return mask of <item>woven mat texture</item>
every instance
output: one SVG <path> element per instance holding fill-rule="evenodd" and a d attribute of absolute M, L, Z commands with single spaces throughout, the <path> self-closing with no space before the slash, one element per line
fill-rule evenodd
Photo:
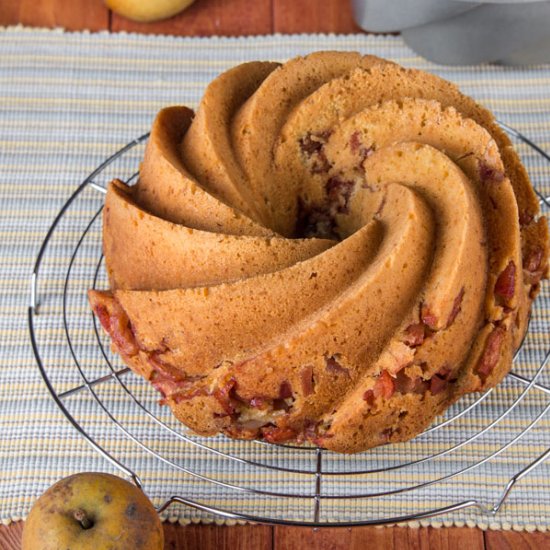
<path fill-rule="evenodd" d="M 77 33 L 9 28 L 0 30 L 0 480 L 0 520 L 6 522 L 25 517 L 33 501 L 54 481 L 73 472 L 96 470 L 136 474 L 157 506 L 173 495 L 245 518 L 258 517 L 299 521 L 343 522 L 407 517 L 458 504 L 461 510 L 420 521 L 432 525 L 474 525 L 486 528 L 546 529 L 550 527 L 550 466 L 543 463 L 519 481 L 499 514 L 488 514 L 510 479 L 550 448 L 549 391 L 509 378 L 495 391 L 475 404 L 479 396 L 467 397 L 445 415 L 450 422 L 406 444 L 382 448 L 353 457 L 269 446 L 254 442 L 238 443 L 222 438 L 203 440 L 185 432 L 156 401 L 156 393 L 131 374 L 109 379 L 90 390 L 78 386 L 112 373 L 99 344 L 85 298 L 86 287 L 105 284 L 100 257 L 100 217 L 93 219 L 101 207 L 103 195 L 89 185 L 76 196 L 53 233 L 38 272 L 37 297 L 41 304 L 33 323 L 37 347 L 53 390 L 60 395 L 68 413 L 111 458 L 106 460 L 74 429 L 51 397 L 37 367 L 29 339 L 28 310 L 33 265 L 42 242 L 57 213 L 78 186 L 105 158 L 148 130 L 157 110 L 174 103 L 195 107 L 207 83 L 219 73 L 240 62 L 257 59 L 282 60 L 319 49 L 357 50 L 437 73 L 451 80 L 495 112 L 498 118 L 535 141 L 543 149 L 550 150 L 550 67 L 514 68 L 491 66 L 447 68 L 430 64 L 410 51 L 397 37 L 303 35 L 205 39 Z M 530 333 L 513 370 L 528 380 L 536 374 L 549 348 L 549 301 L 546 285 L 532 317 Z M 550 163 L 534 150 L 515 140 L 536 186 L 545 197 L 550 193 Z M 115 175 L 126 178 L 136 171 L 144 145 L 136 145 L 94 179 L 99 186 Z M 164 517 L 185 522 L 215 519 L 210 513 L 183 504 L 170 507 Z M 550 388 L 550 375 L 542 368 L 537 382 Z M 123 367 L 105 345 L 105 353 L 115 370 Z M 322 473 L 319 485 L 314 474 L 319 466 Z"/>

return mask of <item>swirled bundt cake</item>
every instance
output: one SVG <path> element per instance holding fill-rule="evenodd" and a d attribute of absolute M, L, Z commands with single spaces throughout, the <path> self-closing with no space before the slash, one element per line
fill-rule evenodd
<path fill-rule="evenodd" d="M 538 200 L 514 149 L 490 113 L 450 83 L 430 74 L 357 53 L 319 52 L 284 63 L 245 63 L 219 76 L 208 86 L 196 115 L 185 106 L 162 109 L 154 123 L 136 186 L 130 187 L 116 180 L 108 188 L 103 218 L 104 252 L 111 290 L 89 292 L 91 305 L 124 362 L 158 389 L 179 420 L 196 432 L 207 436 L 222 432 L 234 438 L 260 438 L 270 442 L 307 441 L 338 452 L 355 452 L 388 442 L 404 441 L 416 435 L 460 396 L 492 387 L 506 375 L 526 329 L 531 304 L 548 269 L 547 220 L 538 216 Z"/>

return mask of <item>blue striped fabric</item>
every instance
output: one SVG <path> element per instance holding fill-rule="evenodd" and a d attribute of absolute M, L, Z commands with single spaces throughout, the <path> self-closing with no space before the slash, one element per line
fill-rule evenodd
<path fill-rule="evenodd" d="M 0 519 L 5 522 L 25 517 L 36 497 L 58 478 L 80 471 L 101 470 L 125 474 L 93 450 L 70 424 L 52 400 L 39 374 L 29 341 L 27 322 L 31 268 L 50 223 L 79 183 L 107 157 L 128 142 L 147 131 L 157 110 L 171 104 L 196 105 L 207 83 L 220 72 L 240 62 L 255 59 L 282 60 L 319 49 L 359 50 L 440 74 L 493 110 L 499 119 L 528 136 L 544 149 L 550 149 L 550 67 L 483 66 L 443 68 L 419 58 L 396 37 L 312 35 L 241 38 L 187 38 L 77 33 L 9 28 L 0 30 L 0 253 Z M 408 443 L 353 456 L 322 455 L 321 485 L 316 484 L 317 454 L 313 451 L 229 441 L 223 438 L 203 440 L 185 432 L 157 402 L 153 391 L 131 374 L 96 385 L 94 391 L 73 389 L 110 373 L 95 333 L 84 295 L 97 273 L 100 286 L 104 277 L 100 263 L 100 218 L 87 227 L 102 205 L 102 194 L 88 186 L 76 197 L 53 234 L 38 273 L 39 312 L 34 318 L 35 336 L 44 366 L 55 392 L 69 392 L 63 400 L 68 412 L 105 452 L 143 480 L 144 488 L 158 506 L 174 493 L 199 504 L 247 517 L 300 521 L 318 519 L 323 522 L 366 521 L 417 515 L 461 503 L 464 509 L 415 523 L 543 530 L 550 528 L 550 466 L 543 464 L 517 483 L 504 507 L 494 516 L 488 511 L 497 501 L 507 482 L 550 447 L 549 390 L 529 388 L 517 378 L 508 378 L 499 388 L 474 405 L 479 396 L 466 397 L 445 415 L 450 422 Z M 513 371 L 529 379 L 535 374 L 550 346 L 549 330 L 550 302 L 546 285 L 532 319 L 530 333 Z M 546 196 L 550 193 L 550 163 L 525 144 L 517 145 L 537 188 Z M 113 176 L 129 177 L 136 170 L 144 147 L 137 145 L 95 179 L 101 186 Z M 182 505 L 170 507 L 164 516 L 176 521 L 213 520 L 212 514 Z M 115 369 L 123 367 L 105 345 L 105 353 Z M 543 369 L 537 382 L 550 388 L 550 376 Z M 82 373 L 77 368 L 66 338 L 70 337 Z"/>

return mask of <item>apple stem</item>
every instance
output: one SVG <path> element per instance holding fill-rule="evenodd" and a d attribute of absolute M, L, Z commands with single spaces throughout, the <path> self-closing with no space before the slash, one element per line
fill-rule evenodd
<path fill-rule="evenodd" d="M 76 509 L 73 513 L 73 517 L 80 523 L 83 529 L 88 529 L 92 527 L 93 523 L 87 515 L 85 511 L 82 509 Z"/>

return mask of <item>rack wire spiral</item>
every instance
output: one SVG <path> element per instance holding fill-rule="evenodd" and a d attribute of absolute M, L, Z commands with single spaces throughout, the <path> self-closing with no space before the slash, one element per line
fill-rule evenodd
<path fill-rule="evenodd" d="M 550 456 L 550 441 L 539 433 L 550 405 L 550 377 L 546 368 L 550 355 L 550 314 L 544 306 L 550 298 L 549 286 L 545 283 L 532 312 L 529 332 L 515 358 L 513 370 L 500 386 L 481 395 L 466 395 L 429 429 L 409 443 L 381 447 L 358 455 L 344 456 L 315 448 L 229 440 L 222 436 L 206 439 L 191 434 L 157 403 L 158 396 L 147 383 L 132 374 L 110 350 L 109 343 L 90 311 L 86 298 L 86 289 L 106 286 L 101 247 L 101 214 L 106 184 L 115 176 L 132 184 L 148 137 L 147 133 L 128 144 L 94 170 L 67 201 L 51 226 L 40 249 L 31 278 L 31 292 L 28 318 L 31 341 L 39 369 L 53 399 L 80 435 L 109 462 L 147 492 L 151 484 L 162 487 L 159 513 L 179 503 L 227 518 L 269 523 L 315 526 L 377 525 L 425 518 L 475 507 L 480 514 L 497 515 L 515 484 Z M 536 187 L 544 215 L 550 212 L 548 192 L 543 183 L 550 173 L 550 156 L 519 132 L 502 124 L 515 141 Z M 489 493 L 481 482 L 498 462 L 504 477 L 497 495 Z"/>

